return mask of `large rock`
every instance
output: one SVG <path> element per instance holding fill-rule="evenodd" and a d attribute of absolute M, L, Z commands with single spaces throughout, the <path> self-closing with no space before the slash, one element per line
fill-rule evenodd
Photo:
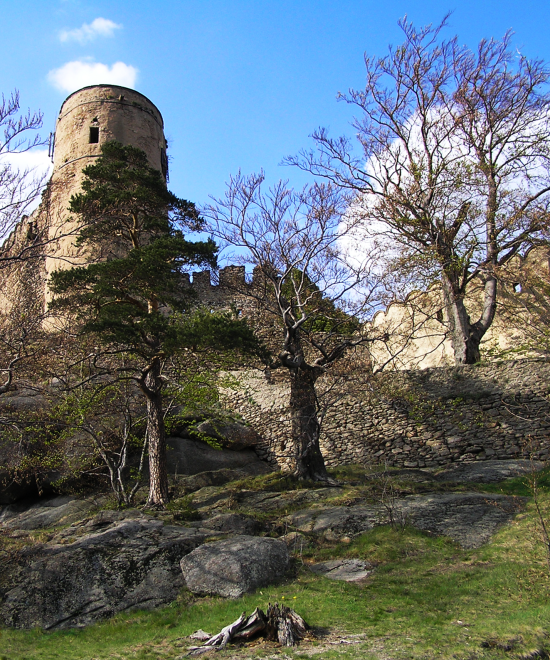
<path fill-rule="evenodd" d="M 436 473 L 434 477 L 437 481 L 448 482 L 493 483 L 497 483 L 509 478 L 528 475 L 534 472 L 536 473 L 544 468 L 545 464 L 539 461 L 531 461 L 526 459 L 506 460 L 479 461 L 474 463 L 465 463 L 454 465 Z"/>
<path fill-rule="evenodd" d="M 396 515 L 403 522 L 430 533 L 449 537 L 465 548 L 477 548 L 489 541 L 498 528 L 514 517 L 525 504 L 526 498 L 519 498 L 471 492 L 472 493 L 462 493 L 435 494 L 423 496 L 412 496 L 398 502 L 396 508 Z"/>
<path fill-rule="evenodd" d="M 260 587 L 270 584 L 284 577 L 289 563 L 289 556 L 286 544 L 280 539 L 245 536 L 237 536 L 230 539 L 203 545 L 181 559 L 181 567 L 187 587 L 194 593 L 201 594 L 219 595 L 225 597 L 237 598 Z"/>
<path fill-rule="evenodd" d="M 37 626 L 47 629 L 65 628 L 86 625 L 129 608 L 151 608 L 173 601 L 184 584 L 179 564 L 182 557 L 204 542 L 207 536 L 202 530 L 163 525 L 161 521 L 136 516 L 136 512 L 130 512 L 131 519 L 121 519 L 120 512 L 107 512 L 94 519 L 63 531 L 49 543 L 31 547 L 10 564 L 0 577 L 0 625 L 22 628 L 31 628 Z"/>
<path fill-rule="evenodd" d="M 362 580 L 369 576 L 374 572 L 374 565 L 355 559 L 338 559 L 324 562 L 320 562 L 309 566 L 311 571 L 326 578 L 339 581 L 354 582 Z"/>
<path fill-rule="evenodd" d="M 193 494 L 192 505 L 203 517 L 215 515 L 238 506 L 241 510 L 252 513 L 268 513 L 310 504 L 314 505 L 322 501 L 341 494 L 341 490 L 334 488 L 323 488 L 312 490 L 304 489 L 282 492 L 257 491 L 242 489 L 237 492 L 230 492 L 225 488 L 205 487 Z"/>
<path fill-rule="evenodd" d="M 272 469 L 260 460 L 255 452 L 250 449 L 239 451 L 218 450 L 213 448 L 205 442 L 170 436 L 167 440 L 167 469 L 169 474 L 192 475 L 203 472 L 224 469 L 246 468 L 249 475 L 262 474 Z"/>
<path fill-rule="evenodd" d="M 264 530 L 265 526 L 260 522 L 249 516 L 231 513 L 217 515 L 200 521 L 188 523 L 192 527 L 198 527 L 214 531 L 236 535 L 254 535 Z"/>
<path fill-rule="evenodd" d="M 297 530 L 318 536 L 327 540 L 336 541 L 346 537 L 353 537 L 366 532 L 381 524 L 386 523 L 385 512 L 381 506 L 340 506 L 316 508 L 301 510 L 283 519 Z"/>
<path fill-rule="evenodd" d="M 217 486 L 221 486 L 232 481 L 239 480 L 258 474 L 268 473 L 274 470 L 266 463 L 261 462 L 260 464 L 253 462 L 241 468 L 231 469 L 227 468 L 216 470 L 211 470 L 193 475 L 182 475 L 178 476 L 177 481 L 178 490 L 182 492 L 189 493 L 194 492 L 206 487 Z"/>
<path fill-rule="evenodd" d="M 0 410 L 7 412 L 35 412 L 46 408 L 49 404 L 48 398 L 45 393 L 35 389 L 24 389 L 18 390 L 14 390 L 6 393 L 0 396 Z"/>
<path fill-rule="evenodd" d="M 202 422 L 196 427 L 197 431 L 207 436 L 217 439 L 223 446 L 233 450 L 240 450 L 255 447 L 261 439 L 257 432 L 252 428 L 236 422 L 225 422 L 213 419 L 209 419 Z"/>

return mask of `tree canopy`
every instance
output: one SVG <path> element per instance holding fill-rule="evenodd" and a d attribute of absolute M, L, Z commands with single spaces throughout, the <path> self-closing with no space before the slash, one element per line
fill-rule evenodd
<path fill-rule="evenodd" d="M 543 61 L 529 59 L 511 49 L 511 32 L 499 40 L 483 40 L 474 52 L 460 45 L 457 38 L 442 39 L 445 20 L 440 25 L 416 29 L 406 18 L 400 22 L 405 41 L 382 57 L 365 57 L 366 87 L 339 96 L 360 112 L 353 124 L 358 140 L 359 154 L 349 138 L 331 138 L 325 128 L 313 133 L 316 148 L 286 160 L 356 195 L 349 214 L 362 224 L 354 239 L 366 251 L 375 240 L 386 243 L 388 268 L 401 273 L 406 281 L 425 286 L 439 278 L 443 294 L 444 325 L 452 340 L 457 365 L 479 361 L 479 344 L 493 321 L 496 309 L 499 271 L 512 257 L 543 241 L 548 226 L 550 197 L 550 96 L 548 89 L 550 70 Z M 478 304 L 467 298 L 474 287 L 481 287 L 482 294 Z"/>

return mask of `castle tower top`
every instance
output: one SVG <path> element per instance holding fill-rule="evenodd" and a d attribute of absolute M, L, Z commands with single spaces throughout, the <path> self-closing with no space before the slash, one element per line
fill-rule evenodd
<path fill-rule="evenodd" d="M 63 170 L 76 168 L 80 170 L 101 154 L 101 144 L 113 140 L 142 149 L 147 155 L 151 166 L 163 172 L 166 179 L 168 174 L 166 150 L 166 142 L 163 131 L 164 126 L 162 116 L 156 106 L 142 94 L 136 91 L 122 86 L 105 84 L 85 87 L 71 94 L 62 104 L 56 125 L 53 176 L 64 174 Z"/>
<path fill-rule="evenodd" d="M 49 188 L 49 196 L 41 208 L 41 222 L 48 226 L 48 235 L 50 242 L 50 252 L 45 259 L 45 282 L 57 270 L 87 263 L 94 259 L 101 258 L 99 254 L 91 253 L 89 247 L 75 246 L 75 237 L 78 232 L 78 218 L 72 216 L 69 207 L 71 197 L 81 191 L 84 178 L 83 170 L 100 156 L 102 144 L 112 140 L 139 148 L 146 153 L 150 166 L 162 172 L 166 180 L 168 179 L 168 165 L 162 115 L 154 104 L 139 92 L 122 86 L 105 84 L 86 87 L 71 94 L 62 104 L 57 121 L 54 145 L 54 166 Z M 52 296 L 46 284 L 45 291 L 46 305 Z"/>

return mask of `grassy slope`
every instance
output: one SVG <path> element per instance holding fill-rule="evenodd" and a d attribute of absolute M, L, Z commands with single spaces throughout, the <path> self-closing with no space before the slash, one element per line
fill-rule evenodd
<path fill-rule="evenodd" d="M 176 658 L 184 654 L 190 640 L 181 639 L 200 627 L 214 634 L 244 611 L 251 612 L 257 605 L 265 609 L 268 602 L 289 602 L 318 632 L 318 638 L 292 651 L 265 644 L 220 652 L 215 657 L 247 658 L 266 657 L 304 658 L 314 656 L 325 658 L 444 658 L 453 659 L 550 657 L 540 653 L 550 646 L 550 579 L 543 546 L 539 543 L 534 510 L 531 503 L 527 510 L 497 534 L 492 542 L 477 550 L 465 551 L 446 539 L 431 538 L 412 529 L 378 528 L 350 543 L 318 546 L 297 558 L 296 578 L 234 601 L 218 599 L 195 599 L 184 593 L 179 601 L 162 610 L 121 614 L 109 621 L 85 629 L 56 632 L 1 630 L 0 635 L 0 658 L 36 660 L 130 658 L 143 659 Z M 374 575 L 361 585 L 346 584 L 315 576 L 307 568 L 307 562 L 331 557 L 360 557 L 379 565 Z M 516 479 L 486 490 L 524 495 L 524 480 Z M 545 478 L 543 504 L 550 511 L 550 483 Z"/>

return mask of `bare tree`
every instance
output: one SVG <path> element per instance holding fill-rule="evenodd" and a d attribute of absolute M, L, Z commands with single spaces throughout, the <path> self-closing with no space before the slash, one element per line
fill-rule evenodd
<path fill-rule="evenodd" d="M 280 182 L 266 193 L 262 191 L 263 174 L 246 177 L 240 174 L 231 179 L 225 198 L 217 200 L 203 211 L 214 234 L 226 244 L 239 250 L 231 258 L 256 267 L 254 285 L 248 286 L 241 292 L 253 299 L 264 329 L 271 325 L 273 332 L 266 339 L 275 349 L 276 358 L 271 367 L 288 369 L 290 381 L 290 408 L 296 477 L 316 481 L 329 481 L 319 444 L 320 422 L 317 382 L 336 363 L 354 347 L 376 339 L 369 333 L 371 326 L 358 320 L 373 310 L 381 292 L 381 282 L 373 267 L 374 253 L 361 262 L 347 262 L 341 239 L 354 227 L 352 222 L 343 230 L 341 221 L 349 200 L 333 185 L 316 184 L 297 192 L 287 188 L 286 182 Z"/>
<path fill-rule="evenodd" d="M 352 142 L 346 138 L 332 139 L 324 128 L 312 134 L 317 148 L 286 159 L 285 163 L 295 165 L 355 194 L 351 212 L 363 221 L 362 237 L 367 247 L 375 236 L 384 237 L 393 249 L 388 259 L 392 267 L 426 286 L 438 278 L 444 295 L 445 323 L 452 340 L 456 364 L 470 364 L 480 360 L 479 343 L 493 322 L 497 305 L 497 269 L 534 244 L 543 241 L 543 230 L 548 226 L 550 193 L 550 98 L 547 89 L 550 71 L 542 61 L 529 59 L 511 50 L 511 32 L 501 40 L 483 40 L 475 53 L 459 45 L 456 37 L 446 41 L 440 37 L 447 18 L 439 26 L 417 29 L 404 18 L 400 23 L 406 41 L 381 58 L 365 56 L 366 82 L 363 90 L 351 90 L 340 98 L 357 107 L 361 114 L 353 123 L 361 149 L 359 155 L 354 154 Z M 482 284 L 481 301 L 470 307 L 468 297 L 471 288 Z M 480 309 L 476 319 L 470 318 L 476 307 Z"/>
<path fill-rule="evenodd" d="M 19 92 L 15 91 L 7 99 L 3 94 L 0 104 L 0 241 L 4 240 L 23 216 L 31 208 L 44 185 L 44 177 L 28 168 L 16 168 L 5 156 L 25 152 L 44 143 L 37 131 L 42 125 L 43 116 L 41 112 L 21 112 Z M 0 265 L 9 260 L 3 253 L 0 257 Z"/>

